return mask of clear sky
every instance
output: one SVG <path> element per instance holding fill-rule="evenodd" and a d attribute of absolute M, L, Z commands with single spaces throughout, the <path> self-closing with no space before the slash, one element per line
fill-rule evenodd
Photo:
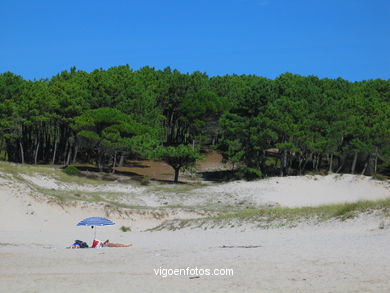
<path fill-rule="evenodd" d="M 73 66 L 88 71 L 95 69 L 127 64 L 136 69 L 146 65 L 160 69 L 169 66 L 184 72 L 202 71 L 210 75 L 239 74 L 253 74 L 273 78 L 284 72 L 335 78 L 340 76 L 351 81 L 375 78 L 390 79 L 390 0 L 189 0 L 140 0 L 136 1 L 102 0 L 46 0 L 0 0 L 0 72 L 10 71 L 29 79 L 49 77 Z"/>

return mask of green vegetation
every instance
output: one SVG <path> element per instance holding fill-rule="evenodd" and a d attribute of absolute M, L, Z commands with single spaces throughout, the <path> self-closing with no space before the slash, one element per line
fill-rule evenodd
<path fill-rule="evenodd" d="M 122 232 L 131 232 L 131 228 L 127 226 L 121 226 L 120 229 Z"/>
<path fill-rule="evenodd" d="M 244 209 L 234 212 L 222 213 L 218 215 L 205 218 L 189 219 L 168 221 L 152 229 L 157 230 L 167 229 L 174 230 L 189 227 L 204 227 L 211 225 L 225 227 L 230 226 L 235 224 L 239 225 L 243 223 L 251 223 L 265 228 L 273 226 L 293 226 L 301 222 L 307 223 L 309 219 L 317 222 L 326 221 L 334 219 L 345 220 L 355 217 L 363 213 L 371 213 L 375 211 L 381 211 L 386 216 L 390 216 L 390 199 L 385 199 L 376 201 L 361 201 L 353 203 L 336 204 L 313 207 L 302 207 L 294 208 L 274 207 L 256 208 Z"/>
<path fill-rule="evenodd" d="M 390 199 L 383 199 L 385 200 L 371 201 L 361 201 L 353 203 L 334 204 L 315 207 L 309 207 L 287 208 L 278 207 L 254 209 L 244 209 L 238 212 L 219 215 L 212 218 L 216 220 L 231 219 L 231 218 L 238 219 L 264 220 L 267 222 L 284 219 L 285 220 L 294 221 L 316 217 L 321 220 L 328 220 L 334 218 L 338 218 L 344 220 L 356 216 L 357 214 L 376 210 L 390 211 Z"/>
<path fill-rule="evenodd" d="M 68 167 L 64 168 L 64 172 L 69 175 L 78 175 L 80 172 L 78 168 L 74 166 L 66 166 Z"/>
<path fill-rule="evenodd" d="M 191 146 L 186 146 L 181 144 L 176 147 L 168 146 L 170 147 L 159 147 L 156 152 L 156 157 L 159 159 L 164 161 L 174 169 L 174 182 L 178 182 L 179 175 L 180 169 L 185 169 L 191 167 L 195 165 L 196 161 L 202 158 L 200 154 L 198 149 L 196 149 Z"/>
<path fill-rule="evenodd" d="M 286 73 L 273 80 L 251 75 L 230 75 L 211 77 L 199 72 L 184 74 L 169 68 L 162 70 L 146 67 L 136 71 L 127 66 L 117 66 L 106 70 L 98 69 L 89 73 L 72 68 L 54 76 L 50 79 L 29 81 L 9 72 L 0 74 L 0 158 L 12 162 L 36 164 L 67 165 L 78 163 L 95 164 L 99 171 L 113 171 L 127 159 L 159 157 L 171 164 L 175 171 L 175 182 L 181 169 L 191 164 L 200 157 L 190 150 L 218 149 L 237 171 L 235 175 L 249 179 L 254 179 L 262 176 L 303 174 L 307 172 L 328 172 L 357 173 L 372 175 L 378 172 L 388 176 L 390 169 L 390 81 L 378 79 L 358 82 L 349 82 L 343 79 L 320 79 L 314 76 L 302 76 Z"/>
<path fill-rule="evenodd" d="M 128 151 L 145 157 L 152 152 L 152 147 L 158 146 L 158 141 L 153 139 L 155 133 L 152 128 L 137 122 L 128 115 L 116 109 L 106 107 L 90 110 L 88 110 L 79 116 L 75 118 L 75 122 L 73 128 L 77 130 L 77 136 L 86 140 L 96 151 L 96 160 L 99 170 L 103 172 L 104 158 L 111 154 L 113 157 L 112 168 L 112 172 L 114 172 L 116 165 L 117 152 Z M 141 148 L 138 144 L 142 141 Z"/>
<path fill-rule="evenodd" d="M 383 162 L 382 171 L 389 165 L 390 109 L 390 80 L 373 80 L 351 83 L 340 78 L 335 80 L 318 78 L 314 76 L 304 77 L 287 73 L 273 80 L 264 79 L 252 76 L 242 77 L 240 81 L 244 91 L 228 111 L 223 114 L 220 121 L 220 147 L 225 159 L 235 164 L 241 163 L 251 168 L 261 170 L 264 175 L 288 175 L 303 174 L 308 171 L 318 172 L 323 169 L 332 172 L 345 172 L 367 174 L 376 174 L 379 161 Z M 270 158 L 275 158 L 278 162 L 270 164 Z M 230 77 L 226 79 L 239 79 L 236 77 Z"/>
<path fill-rule="evenodd" d="M 41 175 L 42 176 L 49 176 L 61 182 L 73 183 L 78 184 L 103 185 L 108 183 L 104 180 L 93 179 L 82 176 L 75 176 L 66 174 L 62 169 L 41 165 L 39 166 L 35 165 L 21 164 L 17 164 L 6 162 L 0 162 L 0 171 L 4 172 L 4 176 L 11 176 L 19 180 L 25 181 L 20 175 L 23 174 L 31 176 Z"/>

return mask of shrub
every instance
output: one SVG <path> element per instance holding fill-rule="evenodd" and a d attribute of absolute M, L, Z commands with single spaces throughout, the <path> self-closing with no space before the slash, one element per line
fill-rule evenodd
<path fill-rule="evenodd" d="M 244 179 L 249 181 L 258 179 L 262 177 L 262 172 L 259 170 L 254 168 L 246 167 L 248 166 L 243 166 L 239 168 L 239 169 L 235 174 L 237 179 Z"/>
<path fill-rule="evenodd" d="M 80 172 L 78 168 L 74 166 L 67 166 L 64 170 L 65 173 L 69 175 L 78 175 Z"/>
<path fill-rule="evenodd" d="M 389 179 L 389 177 L 381 174 L 376 174 L 372 176 L 372 178 L 378 180 L 383 181 L 387 181 L 385 180 Z"/>
<path fill-rule="evenodd" d="M 131 229 L 128 225 L 127 227 L 125 226 L 121 226 L 120 230 L 123 232 L 129 232 L 130 231 L 131 233 Z"/>
<path fill-rule="evenodd" d="M 145 186 L 150 184 L 150 177 L 148 176 L 143 176 L 140 182 L 141 185 L 145 185 Z"/>

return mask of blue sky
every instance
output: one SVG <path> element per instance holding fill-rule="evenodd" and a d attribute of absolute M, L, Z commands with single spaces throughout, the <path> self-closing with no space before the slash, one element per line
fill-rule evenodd
<path fill-rule="evenodd" d="M 29 79 L 49 77 L 73 66 L 88 71 L 95 69 L 127 64 L 136 69 L 146 65 L 158 68 L 169 66 L 184 72 L 202 71 L 210 75 L 239 74 L 253 74 L 273 78 L 284 72 L 335 78 L 340 76 L 351 81 L 375 78 L 390 79 L 390 1 L 386 0 L 225 0 L 173 0 L 105 1 L 99 0 L 35 1 L 0 0 L 0 72 L 10 71 Z"/>

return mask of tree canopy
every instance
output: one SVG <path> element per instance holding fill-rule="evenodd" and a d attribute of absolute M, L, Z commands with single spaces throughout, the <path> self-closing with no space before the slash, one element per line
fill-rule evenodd
<path fill-rule="evenodd" d="M 175 147 L 171 146 L 167 147 L 161 147 L 157 148 L 156 153 L 156 158 L 165 162 L 169 165 L 174 169 L 174 182 L 178 182 L 179 172 L 181 169 L 185 169 L 195 165 L 196 161 L 202 158 L 200 154 L 198 149 L 196 149 L 189 145 L 180 144 L 179 146 Z"/>
<path fill-rule="evenodd" d="M 151 158 L 155 156 L 156 150 L 162 148 L 161 152 L 175 169 L 173 161 L 192 149 L 218 149 L 234 168 L 248 168 L 263 176 L 304 174 L 309 171 L 343 172 L 367 174 L 374 174 L 379 171 L 389 173 L 390 161 L 390 80 L 379 79 L 356 82 L 351 82 L 340 78 L 332 79 L 286 73 L 272 79 L 251 75 L 230 75 L 210 77 L 202 72 L 184 73 L 169 68 L 158 70 L 149 67 L 133 70 L 128 65 L 86 72 L 73 67 L 48 79 L 30 81 L 7 71 L 0 75 L 0 158 L 14 162 L 51 164 L 94 163 L 102 170 L 104 166 L 109 166 L 113 171 L 119 158 L 121 163 L 125 158 Z"/>

